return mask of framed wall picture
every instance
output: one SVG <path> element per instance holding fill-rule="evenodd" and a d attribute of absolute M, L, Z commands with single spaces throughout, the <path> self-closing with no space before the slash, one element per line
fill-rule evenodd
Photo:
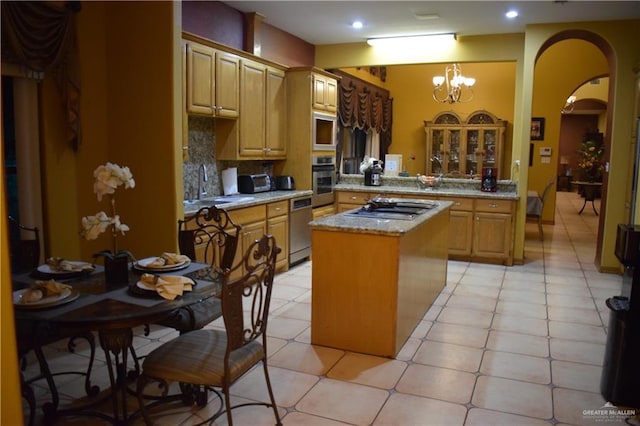
<path fill-rule="evenodd" d="M 531 123 L 531 131 L 530 140 L 544 140 L 544 129 L 545 119 L 541 117 L 533 117 Z"/>

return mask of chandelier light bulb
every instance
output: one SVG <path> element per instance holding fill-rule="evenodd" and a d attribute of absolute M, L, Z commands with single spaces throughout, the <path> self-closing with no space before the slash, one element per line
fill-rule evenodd
<path fill-rule="evenodd" d="M 572 95 L 567 98 L 567 99 L 565 104 L 561 111 L 562 114 L 572 113 L 575 105 L 574 104 L 577 99 L 577 97 L 573 95 Z"/>
<path fill-rule="evenodd" d="M 459 63 L 445 66 L 445 76 L 433 76 L 433 83 L 435 87 L 433 93 L 433 98 L 436 102 L 453 104 L 459 102 L 467 102 L 473 99 L 473 93 L 471 88 L 475 83 L 475 78 L 465 77 L 462 73 Z"/>

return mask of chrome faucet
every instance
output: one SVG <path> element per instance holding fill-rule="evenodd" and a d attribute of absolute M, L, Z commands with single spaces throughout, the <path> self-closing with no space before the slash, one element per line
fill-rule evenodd
<path fill-rule="evenodd" d="M 443 164 L 440 155 L 436 154 L 437 155 L 433 155 L 431 159 L 433 162 L 437 162 L 439 166 L 439 173 L 436 179 L 434 186 L 438 187 L 441 186 L 443 179 Z"/>
<path fill-rule="evenodd" d="M 205 196 L 207 195 L 207 191 L 204 188 L 204 187 L 203 183 L 208 181 L 207 169 L 205 164 L 201 164 L 198 170 L 198 184 L 197 199 L 200 200 Z"/>
<path fill-rule="evenodd" d="M 436 162 L 439 166 L 439 175 L 442 176 L 443 170 L 443 164 L 441 159 L 439 155 L 436 154 L 431 157 L 431 161 L 434 162 Z"/>

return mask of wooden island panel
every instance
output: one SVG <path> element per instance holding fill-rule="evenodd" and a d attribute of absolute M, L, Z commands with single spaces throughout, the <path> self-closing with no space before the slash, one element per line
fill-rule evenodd
<path fill-rule="evenodd" d="M 315 344 L 380 356 L 395 357 L 425 314 L 446 283 L 447 266 L 449 211 L 447 207 L 434 216 L 407 232 L 399 235 L 388 235 L 380 233 L 352 232 L 312 227 L 312 246 L 314 258 L 312 264 L 312 301 L 311 342 Z"/>

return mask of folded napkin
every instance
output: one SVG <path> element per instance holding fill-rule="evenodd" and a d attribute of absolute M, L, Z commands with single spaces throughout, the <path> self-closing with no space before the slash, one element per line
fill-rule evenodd
<path fill-rule="evenodd" d="M 86 263 L 77 263 L 71 262 L 60 257 L 51 257 L 46 259 L 46 263 L 52 270 L 60 272 L 71 272 L 88 271 L 92 271 L 95 269 L 93 265 Z"/>
<path fill-rule="evenodd" d="M 147 264 L 146 267 L 151 268 L 155 268 L 172 265 L 181 264 L 190 260 L 188 256 L 184 255 L 180 255 L 175 253 L 169 253 L 165 252 L 159 257 L 158 257 L 153 261 Z"/>
<path fill-rule="evenodd" d="M 66 290 L 73 288 L 68 285 L 56 282 L 55 280 L 49 280 L 47 281 L 35 281 L 22 295 L 22 299 L 23 303 L 34 303 L 48 297 L 58 296 Z"/>
<path fill-rule="evenodd" d="M 146 273 L 141 276 L 140 280 L 149 287 L 154 287 L 160 296 L 168 300 L 174 300 L 177 296 L 181 296 L 183 292 L 192 290 L 193 282 L 190 278 L 181 276 L 168 276 L 170 275 L 160 276 Z"/>

